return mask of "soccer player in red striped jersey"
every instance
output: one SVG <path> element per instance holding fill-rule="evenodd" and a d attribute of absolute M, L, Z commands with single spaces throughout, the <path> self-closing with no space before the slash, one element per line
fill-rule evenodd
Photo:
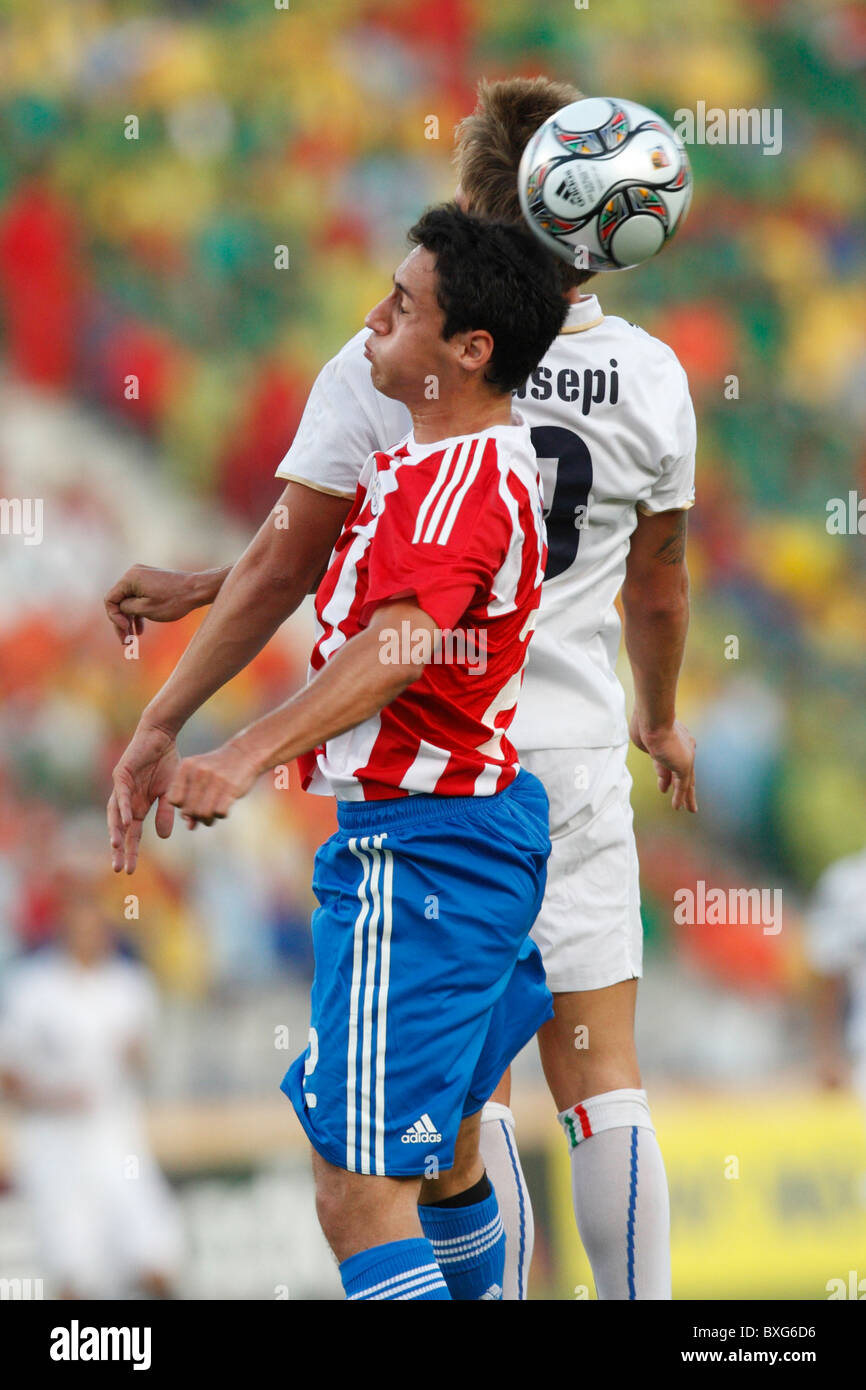
<path fill-rule="evenodd" d="M 553 845 L 546 898 L 534 928 L 555 1000 L 555 1018 L 538 1034 L 542 1065 L 569 1145 L 575 1214 L 600 1299 L 657 1299 L 671 1296 L 667 1181 L 634 1044 L 634 1013 L 642 950 L 637 857 L 629 798 L 628 738 L 653 759 L 661 792 L 671 790 L 674 809 L 695 810 L 694 741 L 676 717 L 677 683 L 688 622 L 686 516 L 694 498 L 695 422 L 684 371 L 669 348 L 623 319 L 603 313 L 597 296 L 583 292 L 588 273 L 562 266 L 570 317 L 544 362 L 517 393 L 517 405 L 530 423 L 544 485 L 550 553 L 536 632 L 512 735 L 523 762 L 542 780 L 550 798 Z M 360 332 L 322 369 L 278 476 L 287 484 L 278 502 L 292 518 L 289 532 L 267 520 L 233 568 L 188 574 L 134 565 L 106 596 L 106 608 L 122 641 L 150 619 L 173 622 L 201 604 L 214 604 L 156 703 L 157 724 L 144 722 L 120 765 L 147 807 L 164 791 L 175 760 L 174 737 L 196 710 L 252 659 L 319 577 L 353 499 L 358 474 L 372 449 L 390 447 L 409 427 L 404 407 L 373 388 Z M 539 77 L 480 84 L 478 107 L 459 127 L 456 164 L 465 205 L 486 216 L 521 221 L 515 175 L 523 147 L 543 121 L 582 94 L 576 88 Z M 505 1298 L 525 1298 L 533 1241 L 532 1209 L 519 1162 L 507 1078 L 482 1117 L 482 1148 L 498 1189 L 509 1241 Z M 636 698 L 630 722 L 614 667 L 621 629 L 614 602 L 620 588 Z M 157 812 L 157 831 L 169 834 L 172 810 L 162 801 Z M 133 862 L 140 825 L 133 823 L 126 838 Z"/>
<path fill-rule="evenodd" d="M 222 819 L 263 773 L 298 756 L 306 784 L 338 797 L 338 830 L 317 853 L 314 884 L 320 904 L 313 923 L 316 962 L 309 1043 L 282 1083 L 312 1144 L 319 1216 L 350 1300 L 502 1299 L 506 1241 L 495 1194 L 480 1155 L 481 1112 L 511 1060 L 553 1012 L 539 950 L 528 937 L 543 896 L 549 850 L 547 799 L 540 781 L 521 768 L 507 732 L 514 714 L 547 558 L 540 478 L 528 427 L 512 403 L 512 393 L 539 361 L 562 326 L 566 311 L 554 265 L 525 229 L 474 219 L 452 206 L 429 211 L 409 234 L 416 247 L 400 266 L 389 294 L 368 316 L 370 369 L 377 388 L 407 405 L 414 428 L 396 447 L 370 455 L 315 601 L 320 631 L 306 689 L 210 754 L 185 759 L 175 769 L 165 799 L 192 825 Z M 120 774 L 109 811 L 116 868 L 122 867 L 124 831 L 146 810 Z"/>

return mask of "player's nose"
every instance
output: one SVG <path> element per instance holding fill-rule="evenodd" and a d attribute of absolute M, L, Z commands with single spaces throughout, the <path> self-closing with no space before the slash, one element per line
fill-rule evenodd
<path fill-rule="evenodd" d="M 364 322 L 365 327 L 376 333 L 382 333 L 387 331 L 388 321 L 387 309 L 389 302 L 390 296 L 387 296 L 371 309 L 366 316 Z"/>

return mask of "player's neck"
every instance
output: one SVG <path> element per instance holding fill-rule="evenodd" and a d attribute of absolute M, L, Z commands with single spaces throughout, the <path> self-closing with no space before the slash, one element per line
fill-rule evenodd
<path fill-rule="evenodd" d="M 512 421 L 512 403 L 510 394 L 491 396 L 486 394 L 482 396 L 450 404 L 443 401 L 428 401 L 410 407 L 415 441 L 420 444 L 433 443 L 439 440 L 457 436 L 478 434 L 499 425 L 510 425 Z"/>

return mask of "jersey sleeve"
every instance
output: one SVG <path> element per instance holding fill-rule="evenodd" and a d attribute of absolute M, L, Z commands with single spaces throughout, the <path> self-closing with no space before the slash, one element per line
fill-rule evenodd
<path fill-rule="evenodd" d="M 372 452 L 392 447 L 408 432 L 411 422 L 404 406 L 380 397 L 369 378 L 369 363 L 363 356 L 363 334 L 359 334 L 322 368 L 312 388 L 293 442 L 276 471 L 276 476 L 289 481 L 298 481 L 325 493 L 353 498 L 362 467 Z"/>
<path fill-rule="evenodd" d="M 366 625 L 376 608 L 384 603 L 412 597 L 440 629 L 453 629 L 470 608 L 489 599 L 494 579 L 509 549 L 510 523 L 498 495 L 492 470 L 487 470 L 455 503 L 453 516 L 446 506 L 438 520 L 419 522 L 424 496 L 408 486 L 389 494 L 370 549 L 367 596 L 360 620 Z"/>
<path fill-rule="evenodd" d="M 639 510 L 652 515 L 671 510 L 683 510 L 693 507 L 695 499 L 696 420 L 685 373 L 678 363 L 679 383 L 672 383 L 673 390 L 680 389 L 672 422 L 670 449 L 662 458 L 658 477 L 648 497 L 639 504 Z"/>

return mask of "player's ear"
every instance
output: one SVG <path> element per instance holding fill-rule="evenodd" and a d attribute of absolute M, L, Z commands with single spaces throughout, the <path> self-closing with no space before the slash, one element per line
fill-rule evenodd
<path fill-rule="evenodd" d="M 472 372 L 483 371 L 489 362 L 493 352 L 494 346 L 492 335 L 487 330 L 474 330 L 461 336 L 462 341 L 461 364 L 465 369 Z"/>

